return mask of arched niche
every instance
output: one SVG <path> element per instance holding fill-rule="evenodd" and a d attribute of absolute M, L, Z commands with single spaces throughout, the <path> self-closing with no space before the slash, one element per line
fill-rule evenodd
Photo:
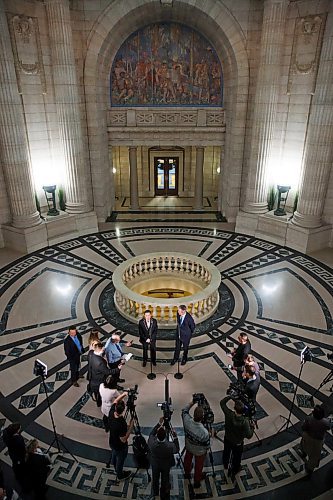
<path fill-rule="evenodd" d="M 244 37 L 240 26 L 227 8 L 220 2 L 210 0 L 194 5 L 191 0 L 180 0 L 168 8 L 155 1 L 145 0 L 134 0 L 130 1 L 115 0 L 100 15 L 90 33 L 84 72 L 84 81 L 87 109 L 87 115 L 91 168 L 95 209 L 100 220 L 106 217 L 110 210 L 110 184 L 107 180 L 109 173 L 109 158 L 107 128 L 107 111 L 109 107 L 109 92 L 110 88 L 109 77 L 113 60 L 123 41 L 142 26 L 162 22 L 175 22 L 184 24 L 201 33 L 212 45 L 223 64 L 224 80 L 224 107 L 226 111 L 226 133 L 222 179 L 223 192 L 222 196 L 223 204 L 222 209 L 229 221 L 234 221 L 238 211 L 242 168 L 249 81 L 249 69 Z"/>

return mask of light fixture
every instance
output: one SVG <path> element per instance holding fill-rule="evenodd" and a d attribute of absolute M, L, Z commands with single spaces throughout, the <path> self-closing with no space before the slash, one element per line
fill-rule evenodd
<path fill-rule="evenodd" d="M 43 190 L 44 190 L 48 208 L 47 216 L 55 216 L 59 215 L 59 212 L 56 207 L 56 201 L 55 197 L 56 185 L 53 185 L 49 186 L 43 186 Z"/>
<path fill-rule="evenodd" d="M 218 175 L 219 173 L 220 175 L 221 170 L 220 167 L 217 167 L 216 171 Z"/>
<path fill-rule="evenodd" d="M 115 167 L 113 167 L 112 170 L 113 174 L 116 174 L 117 171 Z"/>
<path fill-rule="evenodd" d="M 172 8 L 173 1 L 174 0 L 160 0 L 160 3 L 165 6 L 171 6 Z"/>
<path fill-rule="evenodd" d="M 274 215 L 278 216 L 282 216 L 286 215 L 285 207 L 288 196 L 289 191 L 291 187 L 292 186 L 278 185 L 277 184 L 278 196 L 277 208 L 274 212 Z M 283 206 L 280 205 L 283 204 Z"/>

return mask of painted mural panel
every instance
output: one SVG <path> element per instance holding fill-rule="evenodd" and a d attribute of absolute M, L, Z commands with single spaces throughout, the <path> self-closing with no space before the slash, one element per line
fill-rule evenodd
<path fill-rule="evenodd" d="M 112 66 L 111 75 L 111 106 L 223 106 L 223 81 L 221 64 L 215 51 L 208 41 L 197 32 L 183 25 L 175 23 L 160 23 L 147 26 L 132 34 L 122 45 L 117 53 Z"/>

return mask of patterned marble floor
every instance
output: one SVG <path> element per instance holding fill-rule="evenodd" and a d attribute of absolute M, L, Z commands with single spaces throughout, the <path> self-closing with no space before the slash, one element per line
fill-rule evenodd
<path fill-rule="evenodd" d="M 299 423 L 311 410 L 313 404 L 323 403 L 332 409 L 331 382 L 316 390 L 333 367 L 326 355 L 333 350 L 333 274 L 331 268 L 295 251 L 251 237 L 211 227 L 207 224 L 151 224 L 147 222 L 133 227 L 116 226 L 105 232 L 73 239 L 20 258 L 2 269 L 0 277 L 0 362 L 1 378 L 0 425 L 5 426 L 11 421 L 22 421 L 25 438 L 37 437 L 46 449 L 53 440 L 43 385 L 33 374 L 34 359 L 39 358 L 48 364 L 47 389 L 58 433 L 71 453 L 57 456 L 49 481 L 51 499 L 58 489 L 65 500 L 67 492 L 79 498 L 149 498 L 150 489 L 145 472 L 140 470 L 133 481 L 116 484 L 113 470 L 104 467 L 109 455 L 107 437 L 102 427 L 101 413 L 86 394 L 86 383 L 82 381 L 79 388 L 70 386 L 68 366 L 63 353 L 63 340 L 69 325 L 76 323 L 86 342 L 90 327 L 98 327 L 105 339 L 116 330 L 127 340 L 133 339 L 133 358 L 125 367 L 126 386 L 139 385 L 137 411 L 143 432 L 146 436 L 162 414 L 156 404 L 164 400 L 164 380 L 168 376 L 174 410 L 172 422 L 183 443 L 180 410 L 195 392 L 204 392 L 214 412 L 218 437 L 223 438 L 223 415 L 218 404 L 235 375 L 228 369 L 228 351 L 235 346 L 240 331 L 249 333 L 253 352 L 261 367 L 262 384 L 257 405 L 258 437 L 248 442 L 237 483 L 232 484 L 221 466 L 223 445 L 219 439 L 212 439 L 214 472 L 208 460 L 205 469 L 208 475 L 196 498 L 292 498 L 299 494 L 305 499 L 331 496 L 333 471 L 333 439 L 330 433 L 325 445 L 320 466 L 310 481 L 304 479 L 304 467 L 299 452 Z M 174 343 L 171 331 L 161 331 L 159 335 L 157 377 L 154 381 L 147 380 L 148 369 L 141 367 L 141 352 L 136 325 L 131 325 L 116 312 L 112 303 L 112 274 L 118 264 L 131 257 L 148 252 L 174 250 L 200 256 L 215 264 L 221 273 L 220 304 L 214 316 L 198 327 L 191 344 L 190 359 L 184 370 L 184 380 L 174 380 L 175 369 L 169 365 Z M 300 352 L 307 344 L 314 355 L 314 361 L 305 363 L 292 412 L 293 427 L 288 431 L 278 432 L 290 410 L 300 368 Z M 188 482 L 183 480 L 181 468 L 172 470 L 172 499 L 189 498 Z M 9 464 L 8 456 L 2 445 L 0 459 Z M 82 357 L 82 372 L 86 373 L 86 358 Z M 128 468 L 134 466 L 130 450 Z"/>

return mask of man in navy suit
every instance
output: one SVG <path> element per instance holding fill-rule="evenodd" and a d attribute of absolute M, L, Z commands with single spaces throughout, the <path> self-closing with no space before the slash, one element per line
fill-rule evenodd
<path fill-rule="evenodd" d="M 180 354 L 181 347 L 183 346 L 183 355 L 181 365 L 185 365 L 187 361 L 188 352 L 190 341 L 195 329 L 195 323 L 192 317 L 186 310 L 186 305 L 180 305 L 178 309 L 177 316 L 177 320 L 176 343 L 175 350 L 173 359 L 170 364 L 173 365 L 178 361 Z"/>
<path fill-rule="evenodd" d="M 82 336 L 77 332 L 75 325 L 69 327 L 68 334 L 64 341 L 64 348 L 65 354 L 70 364 L 71 378 L 72 386 L 79 387 L 78 381 L 79 377 L 79 371 L 81 354 L 84 352 L 82 340 Z"/>

